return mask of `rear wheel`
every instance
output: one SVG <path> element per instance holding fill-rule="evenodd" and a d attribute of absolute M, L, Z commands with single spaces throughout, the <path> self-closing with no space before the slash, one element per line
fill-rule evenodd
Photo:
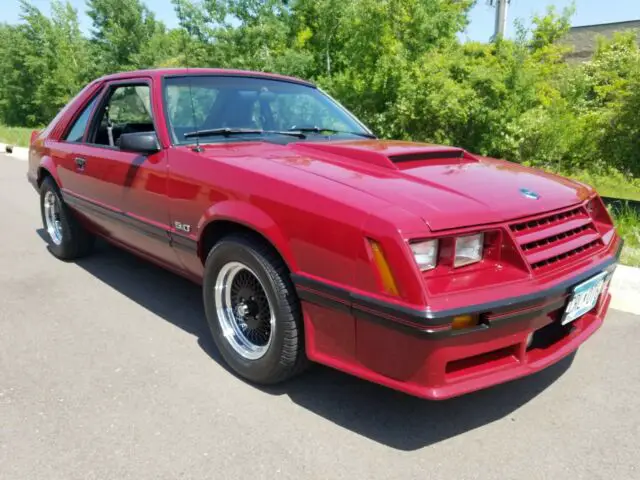
<path fill-rule="evenodd" d="M 307 364 L 304 346 L 300 305 L 290 280 L 287 268 L 277 254 L 266 244 L 250 236 L 233 235 L 222 240 L 212 248 L 206 260 L 203 290 L 206 316 L 215 342 L 221 354 L 230 367 L 240 375 L 256 383 L 271 384 L 283 381 L 300 372 Z"/>
<path fill-rule="evenodd" d="M 71 260 L 90 254 L 96 238 L 83 227 L 63 200 L 56 183 L 48 176 L 43 182 L 40 189 L 40 200 L 42 221 L 46 233 L 50 251 L 58 258 L 65 260 Z"/>

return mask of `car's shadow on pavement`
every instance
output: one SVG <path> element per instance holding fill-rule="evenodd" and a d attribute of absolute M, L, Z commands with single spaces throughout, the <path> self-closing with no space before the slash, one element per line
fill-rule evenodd
<path fill-rule="evenodd" d="M 304 374 L 281 385 L 270 387 L 258 387 L 264 394 L 286 395 L 296 404 L 342 427 L 392 448 L 408 451 L 422 448 L 506 417 L 538 395 L 562 375 L 572 363 L 575 356 L 571 355 L 552 367 L 526 378 L 454 399 L 440 402 L 425 401 L 356 378 L 322 366 L 315 366 Z M 211 338 L 202 306 L 201 290 L 197 285 L 123 251 L 100 243 L 95 255 L 78 261 L 77 265 L 105 283 L 163 319 L 192 334 L 198 339 L 199 346 L 214 360 L 226 369 Z"/>

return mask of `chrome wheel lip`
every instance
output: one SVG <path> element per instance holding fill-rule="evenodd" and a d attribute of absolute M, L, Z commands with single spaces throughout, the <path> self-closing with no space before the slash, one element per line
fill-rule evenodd
<path fill-rule="evenodd" d="M 56 195 L 53 191 L 49 190 L 45 194 L 43 202 L 44 202 L 44 210 L 45 226 L 48 234 L 52 242 L 56 245 L 61 245 L 63 238 L 63 234 L 62 225 L 60 219 L 60 202 Z"/>
<path fill-rule="evenodd" d="M 214 295 L 217 318 L 223 336 L 236 353 L 248 360 L 258 360 L 266 354 L 273 341 L 276 325 L 273 305 L 261 280 L 251 268 L 240 262 L 234 261 L 226 264 L 221 268 L 217 276 L 214 287 Z M 262 289 L 268 304 L 270 331 L 266 345 L 258 345 L 253 342 L 243 333 L 239 317 L 247 308 L 241 304 L 234 305 L 231 296 L 231 288 L 236 277 L 241 271 L 246 271 L 253 275 Z"/>

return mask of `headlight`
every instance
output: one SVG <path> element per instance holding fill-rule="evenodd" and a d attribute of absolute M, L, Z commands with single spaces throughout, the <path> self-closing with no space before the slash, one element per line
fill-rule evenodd
<path fill-rule="evenodd" d="M 454 267 L 459 267 L 479 262 L 482 258 L 483 254 L 484 233 L 479 233 L 479 234 L 457 237 L 455 243 L 455 250 Z"/>
<path fill-rule="evenodd" d="M 411 248 L 416 262 L 421 271 L 424 271 L 432 269 L 436 266 L 438 251 L 438 240 L 435 239 L 411 244 Z"/>

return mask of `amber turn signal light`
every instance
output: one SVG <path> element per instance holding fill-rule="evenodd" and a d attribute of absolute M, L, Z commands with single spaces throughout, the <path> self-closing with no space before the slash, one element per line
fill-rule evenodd
<path fill-rule="evenodd" d="M 479 321 L 479 315 L 461 315 L 453 318 L 452 324 L 451 328 L 455 330 L 474 327 L 474 326 L 478 325 Z"/>
<path fill-rule="evenodd" d="M 381 246 L 376 240 L 369 239 L 369 242 L 373 256 L 374 262 L 378 270 L 383 287 L 387 293 L 395 296 L 399 296 L 397 285 L 383 251 Z"/>

